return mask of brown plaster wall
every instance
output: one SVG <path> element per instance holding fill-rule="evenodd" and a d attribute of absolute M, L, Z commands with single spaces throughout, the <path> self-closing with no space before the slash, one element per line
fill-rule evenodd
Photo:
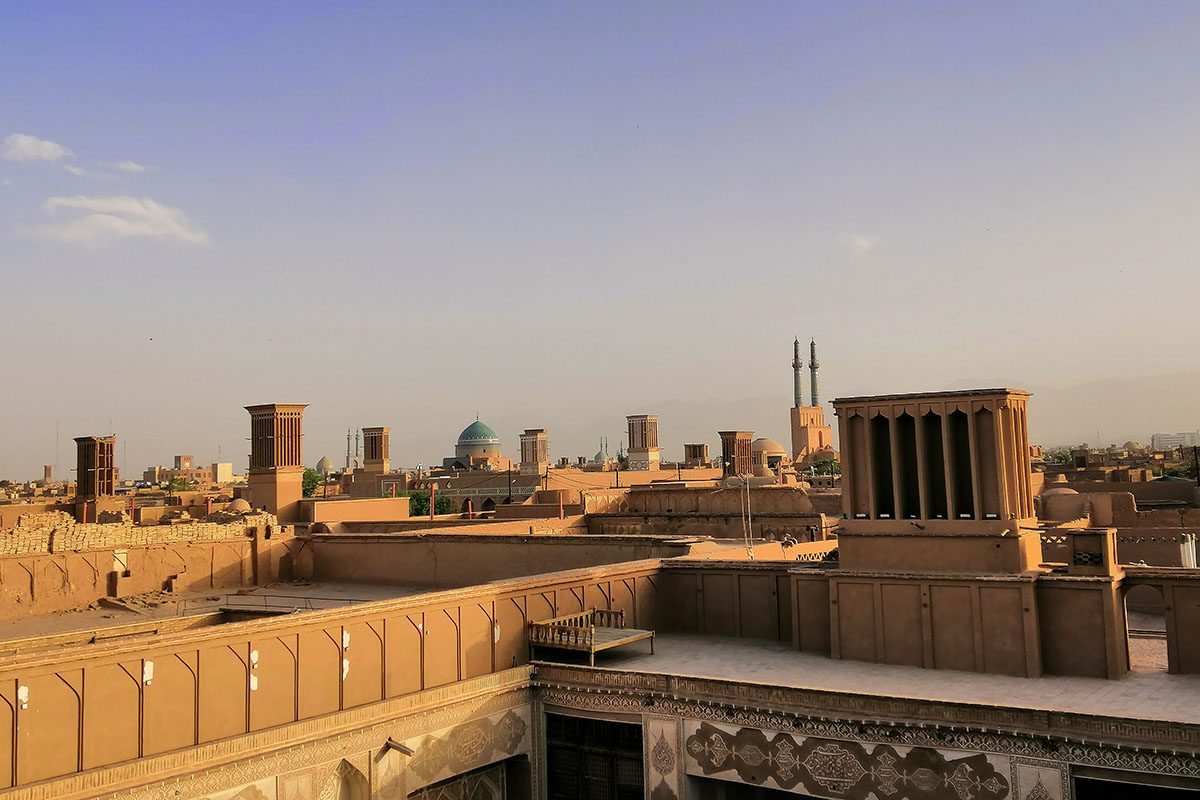
<path fill-rule="evenodd" d="M 0 619 L 22 618 L 84 607 L 103 597 L 123 596 L 158 591 L 201 591 L 248 586 L 278 580 L 281 561 L 289 558 L 290 536 L 275 525 L 270 540 L 265 536 L 269 517 L 252 516 L 234 525 L 203 524 L 141 527 L 124 524 L 80 525 L 68 520 L 66 524 L 4 532 L 9 546 L 31 551 L 0 556 Z"/>
<path fill-rule="evenodd" d="M 594 515 L 588 517 L 588 531 L 595 534 L 619 535 L 702 536 L 718 539 L 741 539 L 744 535 L 742 517 L 738 515 L 682 514 L 643 516 L 642 515 Z M 820 515 L 781 517 L 755 516 L 753 522 L 755 538 L 779 541 L 789 536 L 802 543 L 822 539 L 833 523 Z"/>
<path fill-rule="evenodd" d="M 307 614 L 258 620 L 51 652 L 0 657 L 0 789 L 163 752 L 250 733 L 460 681 L 527 663 L 526 623 L 597 607 L 624 610 L 629 627 L 654 628 L 659 560 L 596 568 Z"/>
<path fill-rule="evenodd" d="M 438 533 L 434 534 L 320 535 L 306 536 L 308 559 L 302 568 L 305 575 L 322 582 L 392 584 L 441 587 L 467 586 L 515 577 L 658 557 L 672 557 L 686 554 L 691 546 L 686 542 L 674 543 L 648 538 L 613 538 L 540 535 L 524 537 L 518 540 L 474 534 Z"/>
<path fill-rule="evenodd" d="M 1054 576 L 1045 576 L 1038 581 L 1036 592 L 1043 667 L 1046 674 L 1116 678 L 1128 671 L 1128 658 L 1123 624 L 1118 638 L 1115 619 L 1124 620 L 1124 610 L 1121 604 L 1116 582 L 1106 578 L 1091 579 Z"/>
<path fill-rule="evenodd" d="M 914 535 L 847 535 L 843 530 L 838 536 L 841 565 L 847 569 L 874 569 L 892 571 L 921 570 L 942 572 L 994 574 L 1018 573 L 1037 566 L 1042 560 L 1040 552 L 1033 552 L 1040 540 L 1037 531 L 1023 531 L 1021 535 L 991 536 L 962 535 L 958 536 Z"/>
<path fill-rule="evenodd" d="M 700 564 L 665 564 L 661 573 L 660 614 L 662 631 L 789 641 L 792 636 L 792 583 L 788 573 L 791 565 L 785 562 L 761 566 L 744 562 L 704 562 Z"/>
<path fill-rule="evenodd" d="M 797 575 L 795 596 L 808 602 L 805 608 L 796 607 L 800 650 L 831 653 L 833 657 L 880 663 L 1036 677 L 1040 670 L 1032 579 L 917 578 L 913 576 L 848 576 L 828 572 L 828 616 L 821 615 L 815 607 L 823 595 L 821 577 Z"/>
<path fill-rule="evenodd" d="M 404 496 L 400 497 L 328 500 L 317 498 L 305 498 L 300 501 L 300 514 L 302 521 L 311 523 L 332 522 L 376 522 L 408 519 L 409 515 L 409 498 Z"/>
<path fill-rule="evenodd" d="M 708 515 L 728 515 L 741 516 L 744 512 L 745 492 L 713 486 L 674 488 L 638 487 L 628 493 L 628 513 L 635 514 L 685 513 Z M 806 490 L 793 486 L 751 487 L 751 507 L 754 514 L 812 514 L 816 512 Z"/>

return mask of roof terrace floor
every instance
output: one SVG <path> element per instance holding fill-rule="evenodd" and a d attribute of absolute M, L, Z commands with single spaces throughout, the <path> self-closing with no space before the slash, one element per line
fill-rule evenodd
<path fill-rule="evenodd" d="M 19 641 L 21 650 L 45 649 L 32 639 L 46 637 L 45 647 L 53 647 L 79 643 L 79 637 L 70 634 L 101 633 L 111 629 L 228 611 L 249 613 L 281 613 L 332 608 L 366 602 L 395 599 L 442 590 L 438 588 L 360 584 L 289 582 L 235 590 L 223 589 L 206 592 L 171 593 L 157 592 L 133 596 L 117 600 L 107 599 L 79 609 L 56 611 L 16 619 L 0 620 L 0 652 Z"/>
<path fill-rule="evenodd" d="M 597 653 L 596 667 L 630 671 L 729 680 L 767 685 L 943 701 L 1186 723 L 1200 723 L 1200 675 L 1171 675 L 1162 670 L 1134 671 L 1117 680 L 1054 676 L 1028 678 L 836 660 L 824 656 L 794 651 L 789 643 L 681 634 L 658 634 L 654 656 L 633 647 Z"/>

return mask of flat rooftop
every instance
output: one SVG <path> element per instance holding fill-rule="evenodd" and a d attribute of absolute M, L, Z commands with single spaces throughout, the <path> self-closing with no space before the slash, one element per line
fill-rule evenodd
<path fill-rule="evenodd" d="M 657 634 L 654 656 L 639 644 L 596 654 L 596 668 L 723 680 L 814 690 L 890 696 L 899 698 L 1013 707 L 1025 709 L 1200 724 L 1200 675 L 1172 675 L 1160 670 L 1133 672 L 1118 680 L 1052 676 L 1029 678 L 835 660 L 824 656 L 794 651 L 789 643 L 682 634 Z M 553 652 L 556 661 L 561 653 L 547 650 L 542 659 Z"/>
<path fill-rule="evenodd" d="M 332 608 L 366 602 L 394 599 L 445 590 L 441 588 L 360 584 L 299 582 L 270 584 L 263 587 L 173 594 L 164 592 L 136 595 L 122 599 L 106 598 L 85 609 L 52 612 L 18 619 L 0 620 L 0 653 L 37 651 L 127 636 L 152 635 L 162 629 L 186 628 L 188 619 L 195 618 L 198 626 L 218 624 L 246 618 L 240 614 L 278 614 Z"/>

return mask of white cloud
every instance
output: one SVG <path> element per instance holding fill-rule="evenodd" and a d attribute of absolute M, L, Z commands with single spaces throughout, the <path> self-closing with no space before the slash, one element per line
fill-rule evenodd
<path fill-rule="evenodd" d="M 45 211 L 52 214 L 63 210 L 84 212 L 80 215 L 63 223 L 40 226 L 33 230 L 35 234 L 74 244 L 97 245 L 128 238 L 146 238 L 178 241 L 190 244 L 204 245 L 210 241 L 205 231 L 192 223 L 181 210 L 161 204 L 148 197 L 137 198 L 125 195 L 93 197 L 78 195 L 73 197 L 51 197 L 42 205 Z"/>
<path fill-rule="evenodd" d="M 873 234 L 843 234 L 840 238 L 842 243 L 852 255 L 861 255 L 867 253 L 876 247 L 880 241 L 880 236 Z"/>
<path fill-rule="evenodd" d="M 4 140 L 4 159 L 17 162 L 38 161 L 57 161 L 73 155 L 72 151 L 60 144 L 25 134 L 13 133 Z"/>
<path fill-rule="evenodd" d="M 107 173 L 90 170 L 74 165 L 67 164 L 63 166 L 67 172 L 80 177 L 84 177 L 108 179 L 114 177 Z"/>
<path fill-rule="evenodd" d="M 143 172 L 149 169 L 147 166 L 131 160 L 117 162 L 107 162 L 102 165 L 104 166 L 127 172 Z"/>
<path fill-rule="evenodd" d="M 2 179 L 4 180 L 0 180 L 0 185 L 7 186 L 12 186 L 14 182 L 10 179 Z"/>

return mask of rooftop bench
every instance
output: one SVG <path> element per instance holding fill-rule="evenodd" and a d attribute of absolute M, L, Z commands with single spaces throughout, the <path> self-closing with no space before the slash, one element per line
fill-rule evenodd
<path fill-rule="evenodd" d="M 654 631 L 624 628 L 624 610 L 593 609 L 580 613 L 529 624 L 530 657 L 532 661 L 536 646 L 585 652 L 589 654 L 589 664 L 594 666 L 596 652 L 648 639 L 650 643 L 650 653 L 654 652 Z"/>

